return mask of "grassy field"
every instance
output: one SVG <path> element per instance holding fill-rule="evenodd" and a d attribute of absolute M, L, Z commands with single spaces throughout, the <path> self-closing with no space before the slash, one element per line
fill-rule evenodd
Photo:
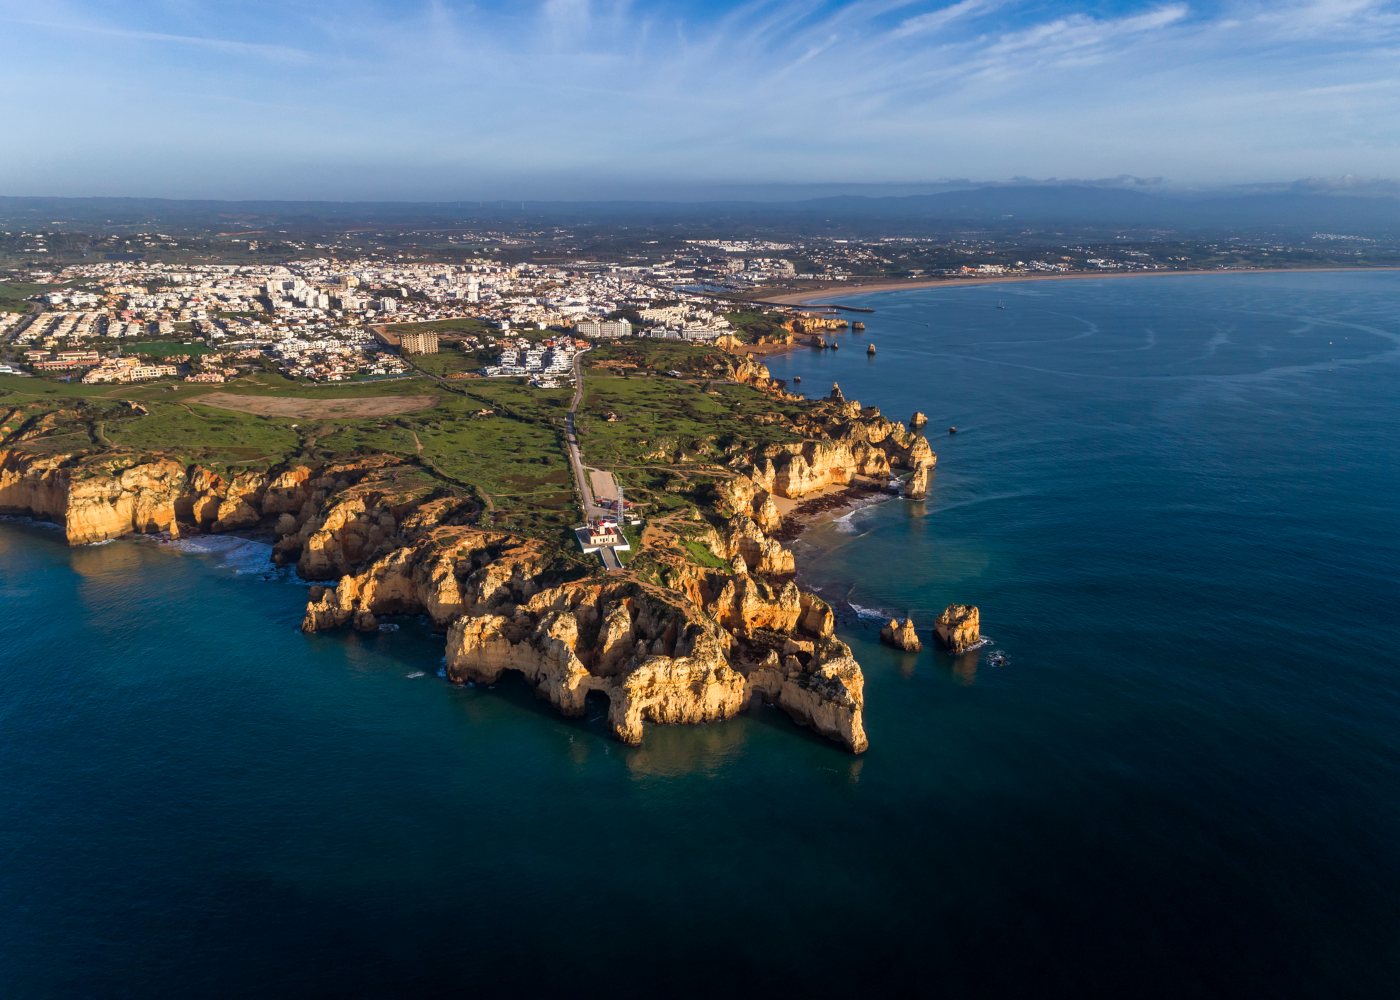
<path fill-rule="evenodd" d="M 158 359 L 181 355 L 199 356 L 210 352 L 208 345 L 202 342 L 188 342 L 157 340 L 150 341 L 130 340 L 119 341 L 123 354 L 143 356 Z"/>
<path fill-rule="evenodd" d="M 46 453 L 121 451 L 163 454 L 223 472 L 297 462 L 317 464 L 382 453 L 398 456 L 420 471 L 423 482 L 477 497 L 483 505 L 482 524 L 558 540 L 579 516 L 561 437 L 569 390 L 539 392 L 512 382 L 481 383 L 477 392 L 423 392 L 433 384 L 421 378 L 371 385 L 308 386 L 264 372 L 215 387 L 182 383 L 115 386 L 90 386 L 0 375 L 0 408 L 22 408 L 31 416 L 63 410 L 50 433 L 21 445 L 27 450 Z M 314 403 L 351 404 L 358 402 L 416 407 L 411 413 L 355 410 L 316 411 Z M 244 396 L 258 413 L 206 405 L 204 395 L 226 404 Z M 147 410 L 143 415 L 129 401 Z"/>
<path fill-rule="evenodd" d="M 724 314 L 726 318 L 746 342 L 752 343 L 762 336 L 783 337 L 787 332 L 784 327 L 785 317 L 779 314 L 752 310 L 741 310 Z"/>
<path fill-rule="evenodd" d="M 635 376 L 588 375 L 585 394 L 578 418 L 578 427 L 589 462 L 619 468 L 638 465 L 671 464 L 683 459 L 726 465 L 731 457 L 764 445 L 795 440 L 782 418 L 796 413 L 797 405 L 778 402 L 750 387 L 729 383 L 698 384 L 685 380 Z M 620 416 L 614 423 L 605 418 L 610 412 Z"/>
<path fill-rule="evenodd" d="M 662 374 L 674 371 L 690 376 L 699 376 L 710 373 L 719 365 L 723 365 L 723 352 L 714 347 L 677 341 L 657 340 L 640 338 L 601 344 L 593 348 L 585 357 L 589 365 L 595 367 L 602 365 L 633 366 L 641 370 Z"/>
<path fill-rule="evenodd" d="M 436 354 L 424 355 L 406 355 L 405 359 L 415 368 L 426 373 L 440 377 L 476 371 L 482 367 L 483 362 L 454 348 L 449 348 Z"/>
<path fill-rule="evenodd" d="M 300 420 L 386 417 L 426 409 L 434 405 L 439 398 L 434 395 L 411 396 L 403 395 L 369 396 L 344 399 L 241 394 L 236 393 L 211 392 L 197 398 L 205 405 L 261 416 L 281 416 Z"/>
<path fill-rule="evenodd" d="M 33 304 L 27 301 L 30 296 L 53 290 L 57 285 L 23 283 L 19 282 L 5 282 L 0 284 L 0 311 L 24 312 Z"/>
<path fill-rule="evenodd" d="M 475 318 L 453 318 L 444 320 L 410 323 L 398 323 L 386 325 L 384 329 L 388 333 L 398 336 L 406 333 L 421 332 L 455 333 L 465 335 L 491 335 L 499 333 L 498 329 L 486 321 Z"/>

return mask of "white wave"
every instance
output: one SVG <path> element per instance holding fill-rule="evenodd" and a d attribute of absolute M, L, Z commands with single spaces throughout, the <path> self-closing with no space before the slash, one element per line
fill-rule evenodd
<path fill-rule="evenodd" d="M 852 602 L 848 602 L 849 606 L 858 618 L 869 620 L 887 621 L 890 617 L 879 610 L 864 607 Z"/>
<path fill-rule="evenodd" d="M 378 631 L 386 633 L 397 632 L 401 627 L 397 624 L 389 623 L 379 624 Z"/>
<path fill-rule="evenodd" d="M 855 523 L 855 516 L 861 513 L 864 508 L 857 508 L 841 516 L 833 519 L 832 523 L 834 530 L 839 533 L 852 535 L 861 534 L 861 527 Z"/>
<path fill-rule="evenodd" d="M 82 547 L 88 548 L 105 546 L 112 543 L 113 539 L 108 538 L 86 543 Z"/>
<path fill-rule="evenodd" d="M 171 540 L 168 546 L 182 553 L 205 556 L 218 559 L 220 568 L 232 570 L 236 575 L 267 574 L 279 569 L 272 562 L 273 547 L 269 543 L 228 535 L 203 535 Z"/>
<path fill-rule="evenodd" d="M 406 679 L 415 679 L 424 677 L 426 675 L 424 671 L 415 671 L 405 675 Z"/>

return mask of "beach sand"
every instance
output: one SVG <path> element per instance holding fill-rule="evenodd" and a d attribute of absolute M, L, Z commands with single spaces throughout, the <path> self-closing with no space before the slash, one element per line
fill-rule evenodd
<path fill-rule="evenodd" d="M 865 477 L 856 477 L 849 486 L 834 485 L 797 499 L 780 498 L 774 495 L 773 500 L 783 518 L 783 524 L 772 536 L 787 544 L 797 538 L 811 525 L 833 520 L 855 509 L 894 498 L 898 495 L 884 488 L 886 483 Z"/>

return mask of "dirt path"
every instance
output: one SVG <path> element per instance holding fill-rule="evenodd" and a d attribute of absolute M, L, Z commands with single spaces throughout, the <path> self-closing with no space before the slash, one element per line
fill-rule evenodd
<path fill-rule="evenodd" d="M 439 398 L 433 395 L 368 397 L 364 398 L 313 398 L 286 396 L 261 396 L 214 392 L 195 397 L 192 401 L 204 405 L 262 416 L 293 417 L 303 419 L 369 418 L 391 416 L 425 409 L 436 404 Z"/>

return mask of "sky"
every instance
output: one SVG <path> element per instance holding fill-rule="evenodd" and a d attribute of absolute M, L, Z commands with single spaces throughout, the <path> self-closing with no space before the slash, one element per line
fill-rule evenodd
<path fill-rule="evenodd" d="M 1400 177 L 1400 0 L 749 0 L 478 0 L 0 0 L 0 92 L 6 99 L 0 195 L 406 200 L 714 197 L 731 190 L 815 190 L 826 184 L 907 185 L 946 179 L 1158 177 L 1178 185 L 1216 185 L 1326 177 Z"/>

